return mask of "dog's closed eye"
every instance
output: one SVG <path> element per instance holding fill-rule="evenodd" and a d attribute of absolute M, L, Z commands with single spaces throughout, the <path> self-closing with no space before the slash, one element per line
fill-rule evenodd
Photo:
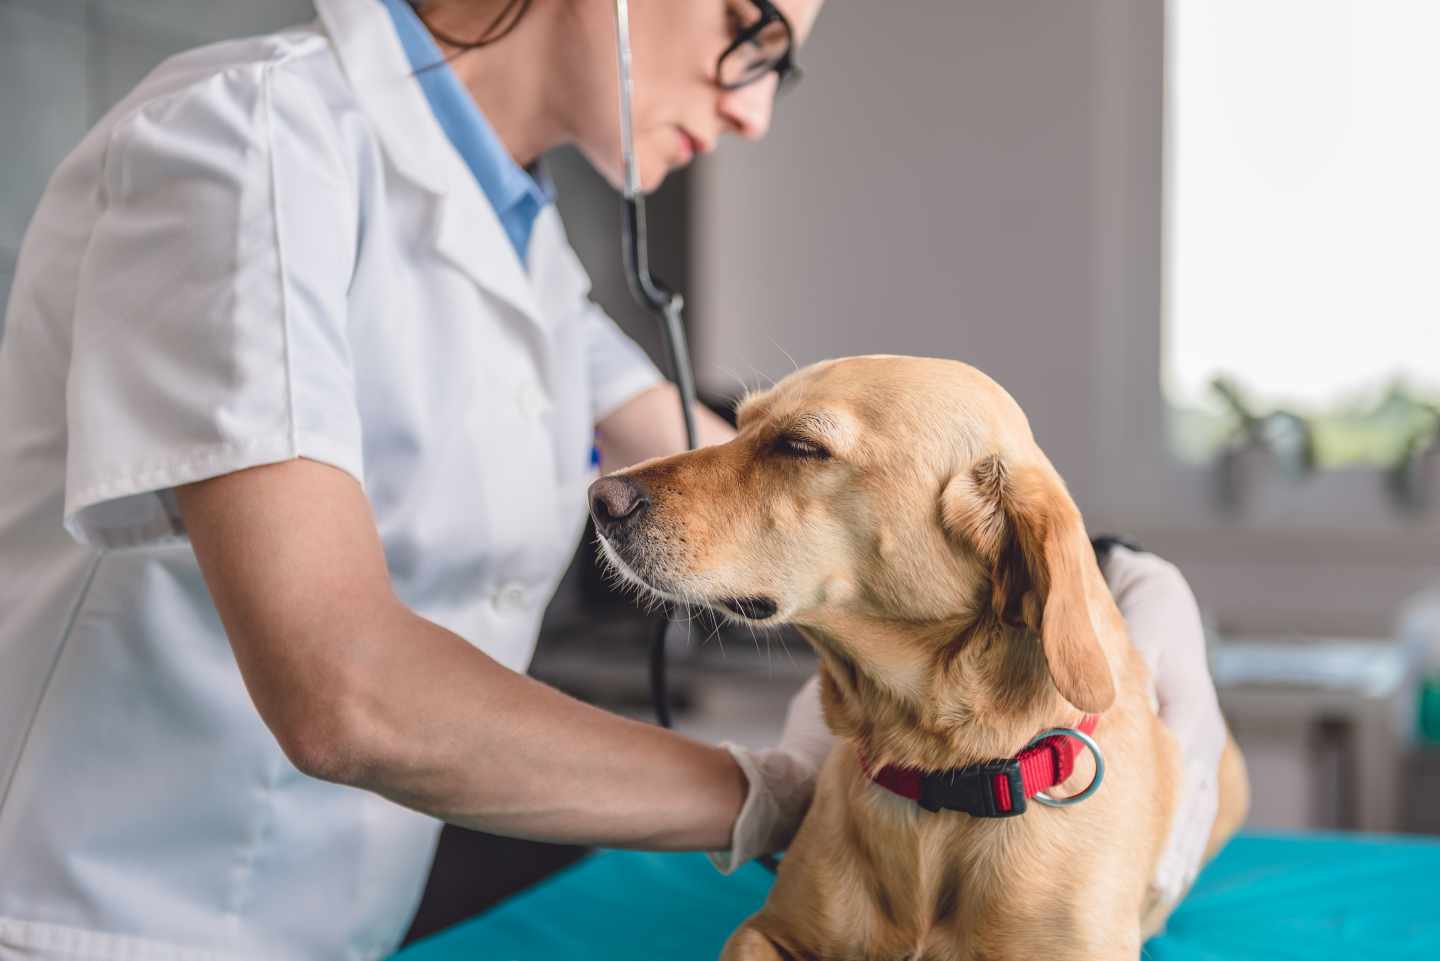
<path fill-rule="evenodd" d="M 774 442 L 773 449 L 776 453 L 787 457 L 801 459 L 826 460 L 831 458 L 831 453 L 826 447 L 811 439 L 791 434 L 781 434 Z"/>

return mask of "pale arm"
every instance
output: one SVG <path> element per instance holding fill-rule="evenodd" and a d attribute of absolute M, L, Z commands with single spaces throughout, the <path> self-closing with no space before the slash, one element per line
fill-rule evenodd
<path fill-rule="evenodd" d="M 296 460 L 242 471 L 181 488 L 176 492 L 186 527 L 256 708 L 296 766 L 314 776 L 363 788 L 450 822 L 501 834 L 549 841 L 665 849 L 707 849 L 725 846 L 745 793 L 746 780 L 726 751 L 590 707 L 500 665 L 465 640 L 411 612 L 394 596 L 369 503 L 350 475 L 314 461 Z"/>
<path fill-rule="evenodd" d="M 609 473 L 654 457 L 670 455 L 685 450 L 685 437 L 677 390 L 673 384 L 665 382 L 643 391 L 597 423 L 597 438 L 601 456 L 601 473 Z M 702 405 L 698 405 L 695 409 L 699 445 L 703 447 L 728 442 L 735 434 L 730 425 Z"/>

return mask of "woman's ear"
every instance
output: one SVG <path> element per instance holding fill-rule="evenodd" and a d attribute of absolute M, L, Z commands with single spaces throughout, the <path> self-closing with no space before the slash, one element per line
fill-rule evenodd
<path fill-rule="evenodd" d="M 1095 564 L 1081 517 L 1058 475 L 1048 463 L 1028 465 L 1013 470 L 998 456 L 989 456 L 950 480 L 941 496 L 941 517 L 948 534 L 967 545 L 990 566 L 993 613 L 1004 622 L 1024 626 L 1040 637 L 1051 678 L 1060 694 L 1077 708 L 1094 714 L 1103 711 L 1114 702 L 1115 690 L 1110 665 L 1099 640 L 1086 589 L 1088 566 Z"/>

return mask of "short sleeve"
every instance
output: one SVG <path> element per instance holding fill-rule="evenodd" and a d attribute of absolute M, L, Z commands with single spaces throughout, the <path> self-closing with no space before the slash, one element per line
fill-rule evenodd
<path fill-rule="evenodd" d="M 641 348 L 619 328 L 616 324 L 599 306 L 587 301 L 584 331 L 595 421 L 600 421 L 636 395 L 662 381 L 664 377 Z"/>
<path fill-rule="evenodd" d="M 107 547 L 131 546 L 184 537 L 171 492 L 175 486 L 298 456 L 324 461 L 363 479 L 354 371 L 347 335 L 346 298 L 356 254 L 358 200 L 335 123 L 318 94 L 280 64 L 233 69 L 139 108 L 112 128 L 99 193 L 100 205 L 78 279 L 67 401 L 65 527 L 79 541 Z"/>

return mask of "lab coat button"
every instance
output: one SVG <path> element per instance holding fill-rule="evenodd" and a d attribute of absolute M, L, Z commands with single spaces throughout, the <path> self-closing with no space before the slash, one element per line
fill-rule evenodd
<path fill-rule="evenodd" d="M 500 588 L 494 595 L 494 604 L 501 612 L 515 612 L 525 609 L 527 600 L 527 591 L 523 585 L 518 583 L 508 583 Z"/>

